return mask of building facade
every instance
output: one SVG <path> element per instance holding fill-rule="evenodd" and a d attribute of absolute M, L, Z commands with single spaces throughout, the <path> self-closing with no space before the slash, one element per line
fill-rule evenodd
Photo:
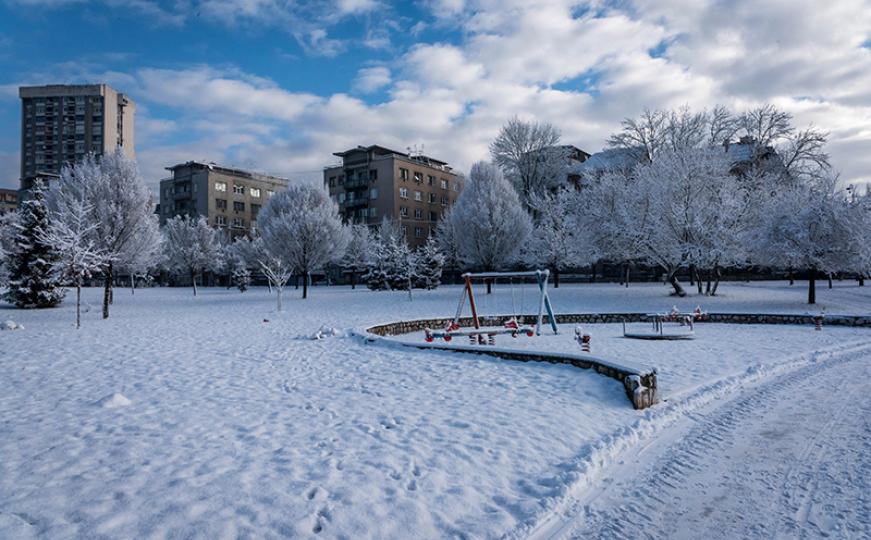
<path fill-rule="evenodd" d="M 423 244 L 429 235 L 434 233 L 441 216 L 456 200 L 462 189 L 462 181 L 445 162 L 426 156 L 399 152 L 375 145 L 360 147 L 333 154 L 342 159 L 342 164 L 324 168 L 324 184 L 333 200 L 338 204 L 343 221 L 378 225 L 385 217 L 398 221 L 410 247 L 417 247 Z"/>
<path fill-rule="evenodd" d="M 21 188 L 25 190 L 30 188 L 37 175 L 58 174 L 64 165 L 75 163 L 91 152 L 99 156 L 120 146 L 129 157 L 135 157 L 134 146 L 134 126 L 135 104 L 129 97 L 104 84 L 88 85 L 58 85 L 19 87 L 19 93 L 22 103 L 21 142 Z"/>
<path fill-rule="evenodd" d="M 212 163 L 190 162 L 166 168 L 173 176 L 160 181 L 160 199 L 158 210 L 161 225 L 174 216 L 184 215 L 206 217 L 210 225 L 227 231 L 231 237 L 249 234 L 256 230 L 257 213 L 273 194 L 287 189 L 288 180 L 281 178 L 243 170 L 219 166 Z"/>
<path fill-rule="evenodd" d="M 18 194 L 17 190 L 0 188 L 0 215 L 2 215 L 16 211 L 18 204 Z"/>

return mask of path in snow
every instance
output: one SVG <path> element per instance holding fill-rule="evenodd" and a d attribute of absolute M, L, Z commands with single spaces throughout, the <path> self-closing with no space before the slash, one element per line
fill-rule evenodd
<path fill-rule="evenodd" d="M 756 386 L 745 388 L 732 400 L 692 414 L 648 444 L 638 446 L 602 474 L 597 486 L 584 493 L 567 512 L 533 534 L 532 538 L 817 538 L 821 537 L 864 538 L 871 536 L 871 398 L 867 382 L 871 376 L 871 353 L 866 349 L 807 366 Z"/>

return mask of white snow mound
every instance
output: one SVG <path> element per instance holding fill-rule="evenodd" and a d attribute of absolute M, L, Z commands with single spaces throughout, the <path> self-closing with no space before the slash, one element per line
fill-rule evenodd
<path fill-rule="evenodd" d="M 0 330 L 23 330 L 24 328 L 23 326 L 17 323 L 12 320 L 7 320 L 0 326 Z"/>
<path fill-rule="evenodd" d="M 132 404 L 130 400 L 122 394 L 115 392 L 100 399 L 94 404 L 103 408 L 115 408 L 128 406 Z"/>
<path fill-rule="evenodd" d="M 340 335 L 340 330 L 336 328 L 325 325 L 322 325 L 311 337 L 312 340 L 318 340 L 323 339 L 327 337 L 332 337 Z"/>

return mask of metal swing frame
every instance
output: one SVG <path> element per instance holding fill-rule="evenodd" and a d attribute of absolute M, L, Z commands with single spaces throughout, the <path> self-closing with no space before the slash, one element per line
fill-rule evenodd
<path fill-rule="evenodd" d="M 541 270 L 518 272 L 499 272 L 465 273 L 461 276 L 464 280 L 463 290 L 454 319 L 450 325 L 443 330 L 437 330 L 425 329 L 427 342 L 439 337 L 449 342 L 453 336 L 485 336 L 492 337 L 498 334 L 510 334 L 514 337 L 525 334 L 530 337 L 534 335 L 540 335 L 545 311 L 548 316 L 551 328 L 554 334 L 558 334 L 558 328 L 547 290 L 547 286 L 550 272 L 545 269 Z M 516 320 L 507 322 L 504 328 L 492 327 L 482 328 L 476 305 L 472 281 L 484 279 L 522 278 L 525 277 L 534 277 L 540 290 L 536 323 L 534 327 L 528 325 L 520 326 Z M 459 323 L 467 297 L 469 303 L 474 329 L 462 330 Z"/>

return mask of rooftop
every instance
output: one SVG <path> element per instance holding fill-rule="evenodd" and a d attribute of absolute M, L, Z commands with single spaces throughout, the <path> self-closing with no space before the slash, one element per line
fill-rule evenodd
<path fill-rule="evenodd" d="M 220 166 L 212 162 L 207 162 L 189 161 L 187 162 L 178 164 L 165 168 L 169 171 L 174 172 L 178 169 L 189 168 L 213 171 L 233 176 L 248 178 L 259 180 L 281 183 L 286 185 L 289 180 L 285 178 L 270 175 L 262 173 L 229 167 Z"/>

